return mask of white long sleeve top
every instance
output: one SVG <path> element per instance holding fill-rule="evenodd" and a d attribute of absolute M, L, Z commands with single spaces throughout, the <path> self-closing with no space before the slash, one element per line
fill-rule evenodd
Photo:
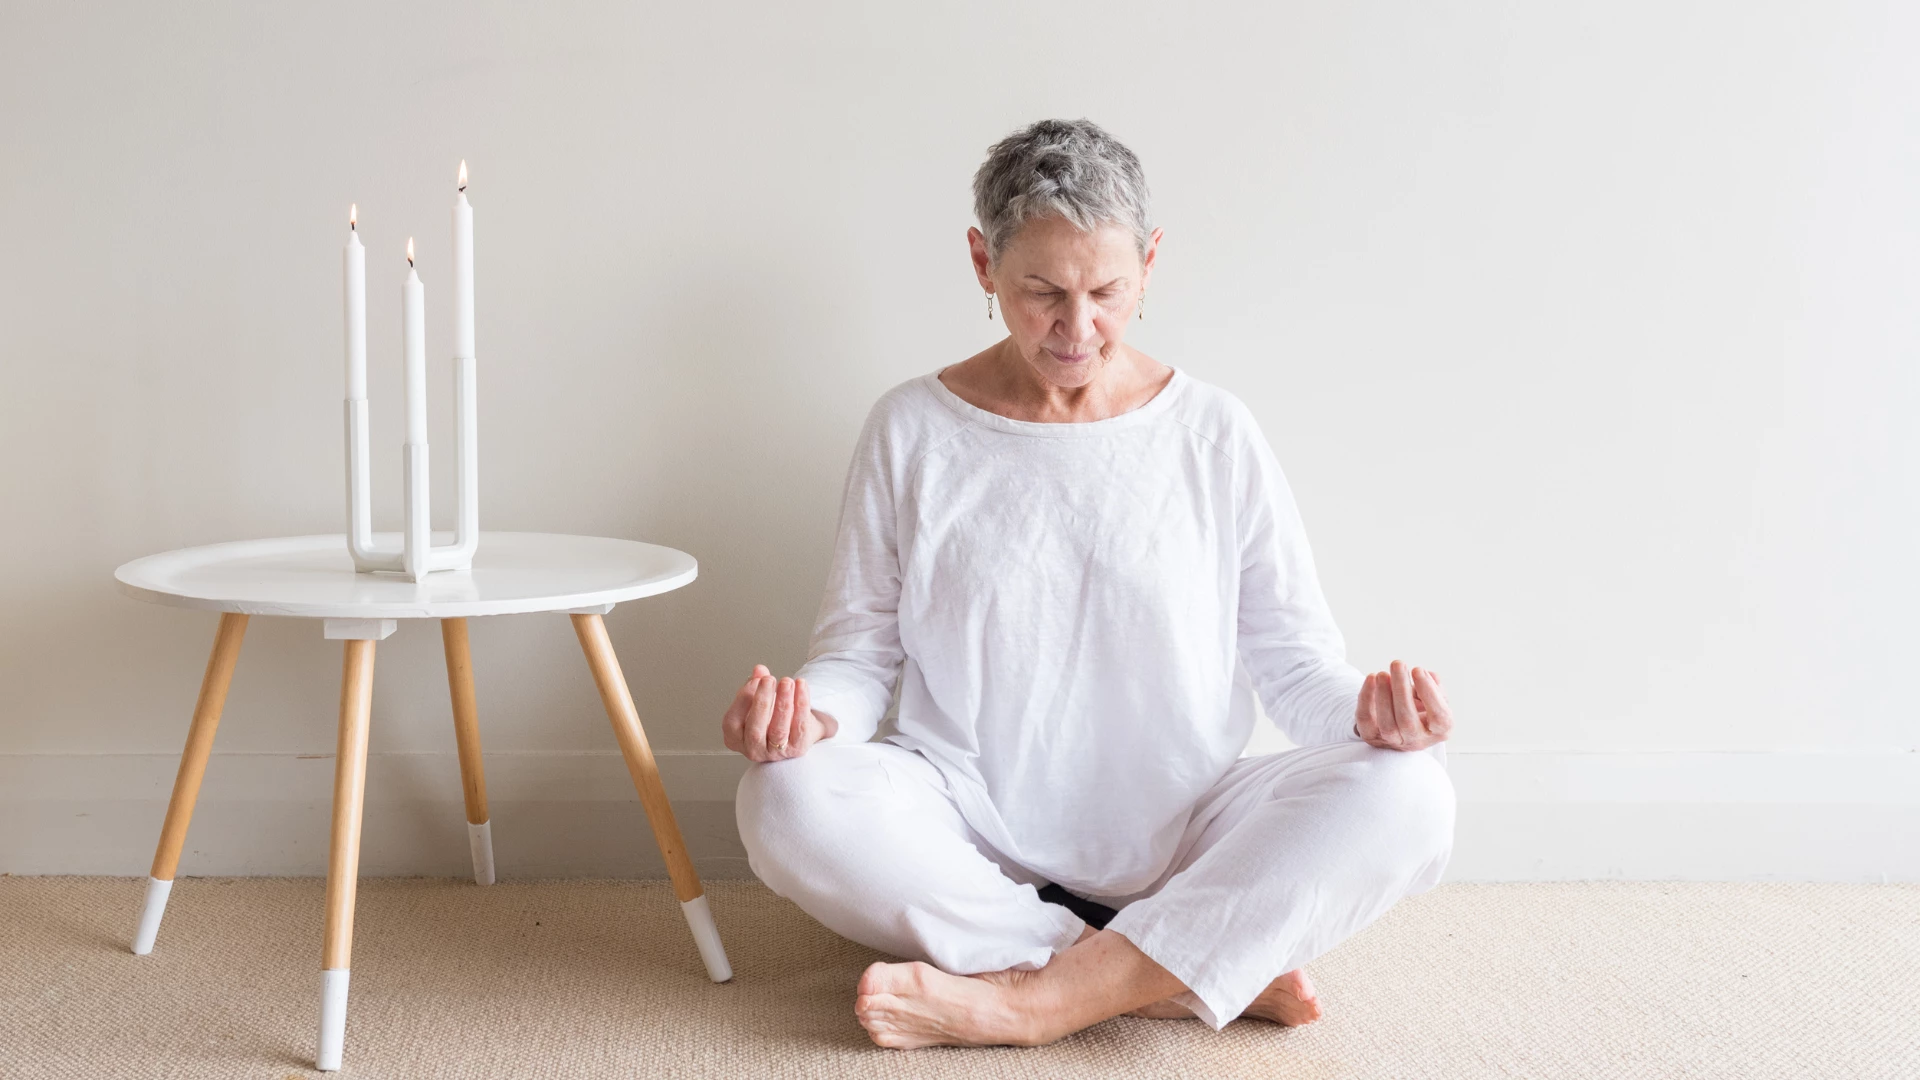
<path fill-rule="evenodd" d="M 872 739 L 903 675 L 893 742 L 922 753 L 940 770 L 966 820 L 999 851 L 1070 890 L 1093 896 L 1123 896 L 1150 885 L 1169 864 L 1193 805 L 1244 750 L 1255 722 L 1254 697 L 1298 746 L 1357 739 L 1351 727 L 1362 674 L 1346 662 L 1290 489 L 1251 411 L 1233 394 L 1178 369 L 1154 399 L 1128 413 L 1089 423 L 1040 423 L 1004 417 L 969 404 L 928 372 L 888 390 L 869 411 L 848 470 L 828 583 L 803 668 L 814 708 L 838 720 L 832 743 Z"/>

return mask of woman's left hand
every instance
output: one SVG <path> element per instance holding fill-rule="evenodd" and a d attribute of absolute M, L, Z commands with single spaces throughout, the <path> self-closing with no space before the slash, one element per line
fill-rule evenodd
<path fill-rule="evenodd" d="M 1422 750 L 1447 739 L 1453 727 L 1452 716 L 1435 672 L 1418 667 L 1409 668 L 1402 661 L 1394 660 L 1389 671 L 1368 674 L 1359 694 L 1354 731 L 1362 740 L 1375 747 L 1405 751 Z"/>

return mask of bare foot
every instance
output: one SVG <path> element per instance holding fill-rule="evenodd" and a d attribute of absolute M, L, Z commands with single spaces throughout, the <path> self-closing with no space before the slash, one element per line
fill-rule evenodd
<path fill-rule="evenodd" d="M 969 976 L 950 975 L 925 962 L 870 964 L 857 986 L 855 1014 L 876 1045 L 903 1049 L 936 1045 L 1043 1045 L 1124 1011 L 1133 1004 L 1160 999 L 1181 989 L 1180 982 L 1116 932 L 1100 931 L 1087 936 L 1037 970 L 1008 970 Z"/>
<path fill-rule="evenodd" d="M 1288 1026 L 1300 1026 L 1318 1020 L 1322 1014 L 1315 991 L 1302 968 L 1275 978 L 1247 1008 L 1242 1015 L 1266 1020 Z M 1196 1017 L 1191 1010 L 1170 998 L 1134 1010 L 1126 1015 L 1157 1019 L 1182 1019 Z"/>
<path fill-rule="evenodd" d="M 877 1046 L 906 1049 L 935 1045 L 1037 1045 L 1050 1040 L 1036 1036 L 1036 1023 L 1009 1007 L 1005 991 L 1031 972 L 1007 971 L 974 976 L 952 976 L 926 963 L 874 963 L 865 970 L 857 987 L 855 1015 Z"/>
<path fill-rule="evenodd" d="M 1300 1026 L 1318 1020 L 1323 1015 L 1315 991 L 1303 969 L 1296 969 L 1281 976 L 1272 982 L 1242 1014 L 1289 1026 Z"/>

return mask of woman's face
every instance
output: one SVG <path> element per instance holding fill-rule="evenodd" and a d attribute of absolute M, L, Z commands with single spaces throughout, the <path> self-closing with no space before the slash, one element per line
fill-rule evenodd
<path fill-rule="evenodd" d="M 1151 273 L 1161 232 L 1154 230 L 1143 261 L 1131 233 L 1119 225 L 1106 225 L 1087 233 L 1060 217 L 1033 219 L 1022 226 L 1004 250 L 997 266 L 989 266 L 984 237 L 977 228 L 968 230 L 974 265 L 982 288 L 995 294 L 1014 349 L 1039 376 L 1065 389 L 1088 385 L 1115 358 Z"/>

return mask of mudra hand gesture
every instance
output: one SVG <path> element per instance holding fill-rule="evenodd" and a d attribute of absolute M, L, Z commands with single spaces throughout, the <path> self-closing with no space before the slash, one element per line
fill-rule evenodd
<path fill-rule="evenodd" d="M 837 732 L 837 720 L 812 710 L 805 681 L 789 677 L 774 678 L 765 665 L 755 665 L 754 672 L 738 692 L 722 721 L 724 745 L 758 763 L 801 756 L 815 743 Z"/>
<path fill-rule="evenodd" d="M 1409 668 L 1402 661 L 1394 660 L 1388 672 L 1375 672 L 1366 677 L 1358 698 L 1354 731 L 1362 740 L 1375 747 L 1405 751 L 1423 750 L 1448 738 L 1453 725 L 1450 709 L 1441 690 L 1438 675 L 1431 670 L 1418 667 Z"/>

